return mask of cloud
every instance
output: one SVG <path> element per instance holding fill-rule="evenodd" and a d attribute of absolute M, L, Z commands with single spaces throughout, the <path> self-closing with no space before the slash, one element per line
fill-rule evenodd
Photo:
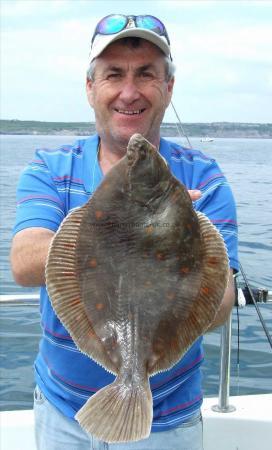
<path fill-rule="evenodd" d="M 174 23 L 170 24 L 173 36 L 180 36 L 180 39 L 173 39 L 172 51 L 174 60 L 177 67 L 176 76 L 176 88 L 178 95 L 191 94 L 205 95 L 205 93 L 216 96 L 226 93 L 257 94 L 271 94 L 271 82 L 272 64 L 269 59 L 272 46 L 272 35 L 268 24 L 246 25 L 243 29 L 221 22 L 214 21 L 209 24 L 204 24 L 201 30 L 187 25 L 181 29 Z"/>
<path fill-rule="evenodd" d="M 185 55 L 191 59 L 190 55 L 194 58 L 203 56 L 207 58 L 215 57 L 220 59 L 224 58 L 232 61 L 237 60 L 260 62 L 267 62 L 268 56 L 271 52 L 272 44 L 271 24 L 258 24 L 249 26 L 245 26 L 241 29 L 224 22 L 217 22 L 208 25 L 204 25 L 201 29 L 192 29 L 191 26 L 183 26 L 181 32 L 180 27 L 173 23 L 171 27 L 173 36 L 180 35 L 180 39 L 173 40 L 173 54 L 177 56 L 181 55 Z"/>
<path fill-rule="evenodd" d="M 21 0 L 3 2 L 2 52 L 1 59 L 2 66 L 1 73 L 3 94 L 1 104 L 5 117 L 30 118 L 53 120 L 84 120 L 86 113 L 84 84 L 92 33 L 99 18 L 122 5 L 120 12 L 126 13 L 132 7 L 125 2 L 69 1 L 71 0 L 37 1 Z M 231 112 L 230 100 L 235 101 L 239 96 L 239 105 L 236 109 L 241 121 L 246 120 L 249 115 L 248 104 L 253 109 L 256 119 L 269 115 L 269 109 L 254 108 L 254 101 L 263 107 L 269 103 L 262 98 L 271 94 L 272 70 L 269 61 L 272 45 L 272 34 L 265 13 L 262 18 L 260 12 L 266 8 L 253 9 L 259 12 L 259 17 L 256 22 L 250 10 L 252 3 L 246 8 L 236 8 L 237 18 L 233 12 L 235 8 L 229 6 L 225 9 L 211 8 L 219 2 L 195 2 L 186 2 L 160 1 L 152 2 L 146 1 L 147 12 L 159 16 L 166 23 L 172 44 L 172 52 L 177 69 L 176 76 L 175 98 L 182 104 L 186 104 L 186 110 L 204 117 L 212 115 L 212 110 L 207 111 L 205 104 L 213 104 L 214 120 L 225 108 L 226 114 Z M 133 8 L 136 14 L 140 7 L 137 3 Z M 177 14 L 172 14 L 175 5 Z M 220 6 L 229 2 L 220 2 Z M 233 20 L 228 20 L 232 13 Z M 69 109 L 69 103 L 74 106 Z"/>
<path fill-rule="evenodd" d="M 14 18 L 18 17 L 21 19 L 26 17 L 31 19 L 31 16 L 43 15 L 44 18 L 50 16 L 54 16 L 60 12 L 64 13 L 63 12 L 70 9 L 72 5 L 72 0 L 38 0 L 40 1 L 32 0 L 2 0 L 1 5 L 2 11 L 2 15 L 3 19 L 8 18 Z M 79 0 L 78 3 L 78 7 L 83 2 Z"/>
<path fill-rule="evenodd" d="M 8 31 L 2 32 L 2 56 L 7 72 L 20 70 L 22 77 L 24 70 L 31 71 L 36 75 L 40 73 L 56 76 L 77 78 L 78 74 L 87 67 L 88 56 L 90 48 L 91 35 L 90 32 L 90 21 L 70 20 L 59 24 L 53 23 L 50 28 L 45 29 L 41 28 L 34 31 L 30 29 Z"/>

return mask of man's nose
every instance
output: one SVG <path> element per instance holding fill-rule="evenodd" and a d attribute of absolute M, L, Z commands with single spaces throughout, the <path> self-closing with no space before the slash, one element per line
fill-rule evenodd
<path fill-rule="evenodd" d="M 128 103 L 130 103 L 139 98 L 140 98 L 140 93 L 136 82 L 137 81 L 132 78 L 128 78 L 124 80 L 119 97 L 122 100 Z"/>

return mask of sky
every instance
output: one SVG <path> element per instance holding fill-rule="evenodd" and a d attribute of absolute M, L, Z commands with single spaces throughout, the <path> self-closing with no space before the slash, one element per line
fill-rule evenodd
<path fill-rule="evenodd" d="M 176 67 L 176 77 L 173 102 L 182 122 L 235 122 L 272 123 L 272 1 L 224 0 L 209 1 L 201 0 L 153 0 L 116 0 L 112 1 L 94 0 L 0 0 L 1 8 L 1 119 L 75 122 L 94 121 L 94 115 L 86 99 L 85 82 L 91 38 L 96 24 L 103 16 L 114 13 L 129 14 L 152 14 L 164 21 L 170 38 L 173 58 Z M 169 107 L 164 118 L 165 123 L 176 121 L 173 110 Z"/>

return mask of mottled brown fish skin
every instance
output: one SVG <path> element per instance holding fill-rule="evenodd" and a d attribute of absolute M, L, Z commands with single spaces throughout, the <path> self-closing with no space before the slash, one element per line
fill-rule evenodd
<path fill-rule="evenodd" d="M 169 348 L 176 344 L 178 329 L 172 325 L 174 321 L 186 320 L 187 311 L 200 287 L 201 250 L 199 224 L 187 191 L 171 174 L 167 166 L 154 147 L 137 134 L 129 143 L 127 155 L 105 179 L 112 189 L 104 189 L 103 182 L 91 201 L 91 207 L 86 212 L 81 226 L 77 249 L 79 281 L 83 303 L 97 334 L 107 348 L 110 360 L 120 368 L 127 362 L 128 355 L 134 360 L 139 356 L 142 360 L 141 364 L 147 364 L 149 373 L 153 373 L 153 367 L 158 358 L 168 358 Z M 153 351 L 159 347 L 153 337 L 158 334 L 165 343 L 164 355 Z M 177 303 L 169 305 L 166 300 L 169 289 L 174 289 Z M 90 228 L 95 234 L 95 239 L 89 239 Z M 175 361 L 170 360 L 167 364 L 172 364 L 178 360 L 180 355 L 176 355 Z M 92 268 L 90 262 L 95 258 L 96 266 Z M 102 303 L 104 308 L 93 307 Z M 143 341 L 142 336 L 148 336 L 148 340 Z M 126 323 L 130 313 L 131 320 Z M 171 335 L 167 326 L 173 330 Z M 116 345 L 111 349 L 112 341 Z M 87 262 L 83 256 L 88 255 Z M 100 211 L 99 218 L 96 211 Z"/>
<path fill-rule="evenodd" d="M 187 190 L 171 173 L 165 162 L 154 147 L 140 135 L 134 135 L 130 140 L 127 153 L 110 171 L 87 204 L 66 219 L 53 244 L 49 255 L 47 275 L 48 288 L 54 308 L 80 349 L 105 367 L 117 375 L 115 382 L 94 394 L 78 413 L 76 417 L 83 428 L 101 440 L 108 442 L 125 442 L 142 439 L 149 435 L 152 421 L 152 399 L 148 378 L 151 374 L 171 368 L 182 356 L 188 348 L 208 327 L 213 320 L 218 309 L 225 289 L 228 275 L 228 262 L 222 238 L 206 217 L 195 212 Z M 64 242 L 73 242 L 68 258 L 71 267 L 69 291 L 64 285 L 63 269 L 55 272 L 57 264 L 67 266 L 67 257 L 62 257 Z M 73 318 L 75 311 L 80 321 L 75 324 Z M 73 303 L 72 315 L 70 303 L 79 298 L 80 302 Z"/>

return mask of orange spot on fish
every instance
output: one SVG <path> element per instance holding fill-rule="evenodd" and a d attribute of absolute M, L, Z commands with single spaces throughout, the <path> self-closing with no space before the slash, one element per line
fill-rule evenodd
<path fill-rule="evenodd" d="M 207 287 L 202 287 L 200 290 L 201 294 L 208 295 L 210 293 L 210 289 Z"/>
<path fill-rule="evenodd" d="M 157 252 L 156 257 L 158 260 L 164 260 L 165 258 L 164 254 L 159 252 Z"/>
<path fill-rule="evenodd" d="M 218 258 L 216 257 L 209 257 L 207 263 L 210 265 L 217 265 L 218 263 Z"/>
<path fill-rule="evenodd" d="M 95 216 L 97 220 L 101 219 L 102 218 L 104 213 L 102 212 L 104 211 L 98 210 L 96 211 L 95 212 Z"/>
<path fill-rule="evenodd" d="M 98 267 L 97 266 L 97 260 L 95 258 L 91 258 L 93 259 L 90 259 L 88 263 L 89 267 L 94 268 Z"/>
<path fill-rule="evenodd" d="M 180 272 L 185 274 L 189 273 L 190 269 L 187 267 L 184 266 L 180 268 Z"/>
<path fill-rule="evenodd" d="M 189 222 L 187 225 L 186 223 L 186 227 L 190 232 L 192 230 L 192 226 Z"/>
<path fill-rule="evenodd" d="M 95 306 L 98 311 L 103 310 L 105 307 L 106 306 L 102 303 L 97 303 Z"/>

